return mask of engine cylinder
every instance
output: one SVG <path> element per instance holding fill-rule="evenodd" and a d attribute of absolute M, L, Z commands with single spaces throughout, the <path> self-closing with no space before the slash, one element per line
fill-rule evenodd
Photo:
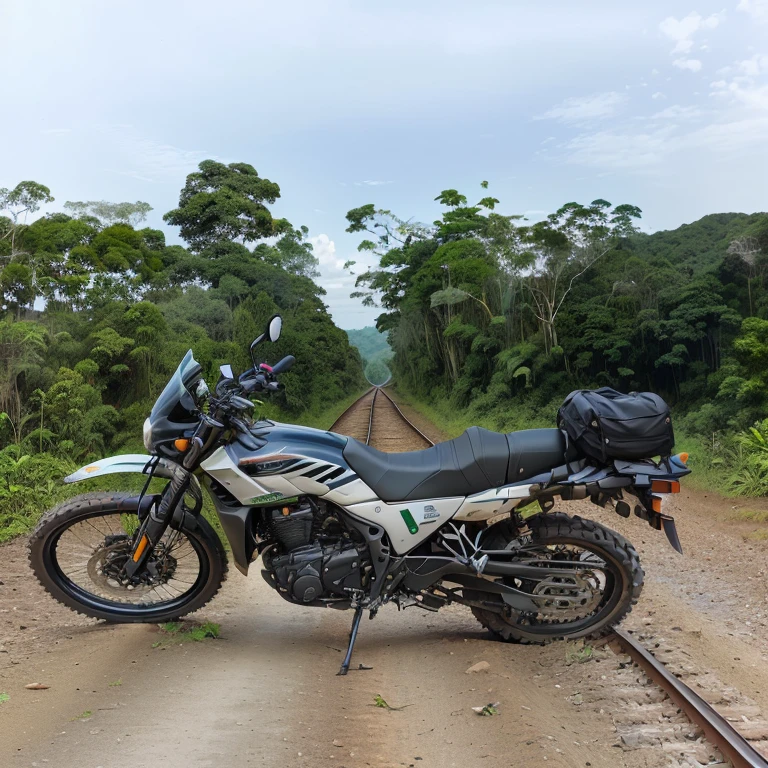
<path fill-rule="evenodd" d="M 297 548 L 308 545 L 311 541 L 314 515 L 312 508 L 308 506 L 298 506 L 277 508 L 269 511 L 269 525 L 273 536 L 282 546 L 285 551 L 289 552 Z"/>

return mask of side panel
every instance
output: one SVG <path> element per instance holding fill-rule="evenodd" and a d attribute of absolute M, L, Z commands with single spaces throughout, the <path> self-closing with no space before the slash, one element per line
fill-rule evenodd
<path fill-rule="evenodd" d="M 381 501 L 376 501 L 347 505 L 346 509 L 357 517 L 380 526 L 385 529 L 397 554 L 405 554 L 429 537 L 441 526 L 450 520 L 464 501 L 463 497 L 405 502 L 397 504 L 388 504 Z"/>
<path fill-rule="evenodd" d="M 489 490 L 467 497 L 456 514 L 456 519 L 463 521 L 479 521 L 486 520 L 502 512 L 508 512 L 512 509 L 523 499 L 527 498 L 530 494 L 530 484 L 524 484 L 513 486 L 506 486 Z"/>

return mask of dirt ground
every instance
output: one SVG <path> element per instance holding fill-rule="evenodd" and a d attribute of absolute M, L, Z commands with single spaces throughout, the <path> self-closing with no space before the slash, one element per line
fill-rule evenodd
<path fill-rule="evenodd" d="M 293 606 L 281 600 L 261 579 L 257 562 L 246 580 L 233 570 L 220 595 L 198 617 L 221 623 L 222 639 L 152 647 L 162 637 L 155 626 L 112 626 L 82 618 L 52 601 L 35 582 L 26 562 L 24 541 L 0 546 L 0 692 L 10 697 L 0 705 L 0 765 L 111 768 L 151 766 L 308 766 L 323 768 L 370 766 L 593 766 L 639 768 L 716 764 L 720 757 L 626 660 L 600 648 L 581 664 L 577 644 L 524 647 L 493 642 L 463 607 L 434 613 L 385 607 L 373 622 L 364 620 L 353 661 L 374 667 L 336 678 L 351 618 L 350 613 Z M 685 555 L 675 554 L 662 535 L 635 518 L 628 520 L 584 502 L 559 505 L 564 510 L 592 517 L 628 536 L 638 546 L 646 572 L 646 591 L 625 624 L 679 667 L 679 674 L 759 740 L 768 706 L 768 559 L 767 525 L 733 520 L 740 508 L 757 509 L 761 502 L 727 500 L 708 494 L 685 492 L 671 499 L 667 509 L 676 517 Z M 470 708 L 498 702 L 499 716 L 480 717 Z M 373 706 L 377 694 L 384 698 L 394 711 Z M 467 668 L 485 660 L 487 670 L 468 674 Z M 33 681 L 50 686 L 47 690 L 26 690 Z"/>

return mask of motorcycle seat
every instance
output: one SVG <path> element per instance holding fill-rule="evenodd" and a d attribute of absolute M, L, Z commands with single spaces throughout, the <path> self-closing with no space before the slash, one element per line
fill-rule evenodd
<path fill-rule="evenodd" d="M 343 451 L 344 458 L 357 475 L 385 502 L 468 496 L 482 491 L 531 478 L 577 458 L 577 454 L 567 446 L 564 434 L 558 429 L 533 429 L 504 434 L 473 426 L 456 438 L 419 451 L 399 453 L 384 453 L 350 437 Z"/>

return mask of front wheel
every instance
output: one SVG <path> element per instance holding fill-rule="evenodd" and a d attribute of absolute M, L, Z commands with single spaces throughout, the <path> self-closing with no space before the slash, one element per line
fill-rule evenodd
<path fill-rule="evenodd" d="M 593 521 L 559 513 L 539 515 L 528 520 L 530 535 L 520 540 L 518 530 L 510 523 L 501 523 L 491 527 L 482 542 L 483 549 L 514 550 L 518 560 L 534 562 L 544 569 L 562 563 L 584 565 L 574 570 L 574 576 L 567 579 L 544 579 L 540 581 L 516 579 L 504 580 L 508 585 L 533 594 L 539 609 L 536 613 L 515 612 L 503 606 L 500 596 L 466 590 L 464 595 L 473 600 L 499 602 L 500 612 L 473 607 L 473 613 L 480 623 L 499 639 L 511 642 L 544 644 L 556 639 L 595 638 L 607 633 L 622 620 L 636 602 L 642 590 L 644 575 L 637 552 L 631 544 L 619 534 Z"/>
<path fill-rule="evenodd" d="M 136 513 L 126 511 L 125 500 L 132 496 L 127 493 L 90 493 L 76 497 L 53 508 L 45 514 L 32 534 L 29 543 L 29 560 L 34 573 L 45 589 L 60 602 L 83 615 L 120 623 L 163 622 L 179 618 L 204 606 L 217 592 L 226 577 L 227 559 L 219 538 L 205 519 L 199 517 L 194 530 L 167 530 L 140 572 L 128 584 L 121 576 L 122 566 L 132 550 L 134 537 L 139 525 Z"/>

